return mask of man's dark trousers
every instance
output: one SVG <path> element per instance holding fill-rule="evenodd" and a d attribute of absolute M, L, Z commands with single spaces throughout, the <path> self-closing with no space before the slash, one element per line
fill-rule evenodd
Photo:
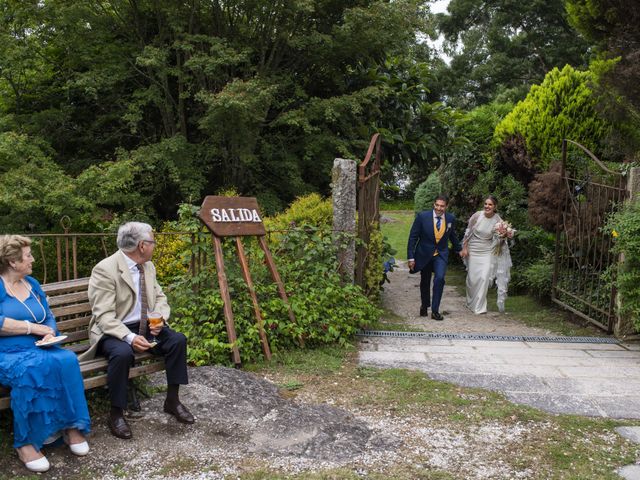
<path fill-rule="evenodd" d="M 109 363 L 107 371 L 107 381 L 112 407 L 127 409 L 127 393 L 129 370 L 133 364 L 135 352 L 129 344 L 112 336 L 105 335 L 99 342 L 97 353 L 106 357 Z M 186 364 L 187 346 L 187 341 L 184 335 L 167 327 L 163 327 L 156 339 L 160 343 L 150 351 L 155 355 L 163 356 L 165 361 L 167 384 L 188 384 L 188 377 Z M 139 323 L 127 325 L 132 332 L 138 333 Z"/>
<path fill-rule="evenodd" d="M 421 306 L 424 308 L 431 308 L 432 312 L 440 312 L 439 308 L 445 283 L 445 276 L 447 268 L 447 263 L 440 255 L 436 255 L 421 271 L 420 291 L 421 297 Z M 433 274 L 433 300 L 431 300 L 431 282 Z"/>

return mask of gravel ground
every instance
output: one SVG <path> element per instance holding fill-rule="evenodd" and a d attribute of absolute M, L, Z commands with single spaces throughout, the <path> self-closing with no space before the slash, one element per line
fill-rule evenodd
<path fill-rule="evenodd" d="M 277 478 L 289 475 L 340 469 L 364 478 L 374 475 L 383 479 L 391 472 L 398 478 L 525 479 L 539 477 L 527 466 L 517 467 L 508 462 L 509 454 L 536 438 L 545 438 L 548 429 L 555 427 L 544 422 L 488 421 L 480 423 L 451 422 L 430 413 L 397 415 L 393 409 L 358 405 L 352 400 L 357 394 L 348 385 L 324 384 L 319 379 L 291 395 L 276 387 L 284 379 L 275 374 L 263 378 L 241 371 L 218 367 L 191 368 L 191 384 L 182 390 L 183 400 L 197 417 L 195 426 L 180 425 L 161 411 L 164 394 L 160 393 L 142 402 L 144 417 L 131 423 L 135 438 L 127 442 L 110 436 L 104 418 L 94 418 L 94 428 L 90 440 L 92 451 L 86 458 L 76 458 L 63 446 L 45 451 L 53 468 L 40 478 L 61 479 L 226 479 L 237 478 L 244 473 L 265 470 L 273 472 L 273 476 L 260 478 Z M 445 289 L 443 308 L 448 313 L 445 322 L 436 322 L 416 316 L 419 305 L 418 278 L 401 267 L 391 274 L 391 283 L 386 285 L 383 298 L 386 307 L 413 325 L 432 331 L 542 335 L 549 332 L 522 326 L 505 315 L 490 313 L 479 317 L 467 312 L 462 305 L 462 298 L 450 286 Z M 14 455 L 5 455 L 0 461 L 0 478 L 14 478 L 28 474 Z M 164 382 L 163 374 L 154 374 L 151 382 L 161 387 Z M 340 474 L 333 473 L 331 478 L 341 478 Z"/>
<path fill-rule="evenodd" d="M 532 434 L 538 435 L 550 425 L 537 423 L 512 423 L 508 425 L 492 421 L 471 427 L 459 422 L 454 427 L 445 420 L 417 415 L 396 416 L 392 410 L 346 407 L 344 396 L 338 407 L 331 398 L 319 403 L 312 387 L 294 399 L 286 399 L 272 382 L 249 373 L 220 367 L 203 367 L 191 370 L 192 383 L 184 391 L 183 399 L 198 415 L 194 426 L 180 425 L 161 411 L 163 393 L 143 402 L 144 417 L 131 422 L 134 439 L 125 441 L 111 437 L 102 419 L 97 419 L 90 441 L 92 452 L 85 458 L 76 458 L 63 446 L 47 449 L 46 453 L 52 464 L 52 469 L 40 478 L 61 479 L 73 478 L 130 479 L 235 479 L 244 473 L 261 469 L 273 472 L 276 477 L 343 468 L 364 478 L 374 474 L 385 476 L 386 472 L 400 473 L 400 478 L 413 478 L 419 471 L 442 471 L 464 479 L 501 479 L 534 478 L 529 468 L 517 469 L 502 460 L 508 451 L 518 448 Z M 0 462 L 5 478 L 16 478 L 27 473 L 15 458 L 5 458 Z M 162 375 L 155 375 L 151 380 L 159 386 L 163 383 Z"/>

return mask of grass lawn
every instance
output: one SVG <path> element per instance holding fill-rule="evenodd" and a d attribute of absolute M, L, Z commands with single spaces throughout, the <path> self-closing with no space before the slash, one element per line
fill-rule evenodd
<path fill-rule="evenodd" d="M 381 216 L 386 217 L 392 221 L 381 223 L 381 229 L 383 234 L 391 246 L 396 252 L 394 255 L 397 260 L 406 260 L 406 254 L 409 232 L 415 216 L 413 211 L 407 210 L 399 210 L 395 211 L 385 211 L 381 212 Z"/>

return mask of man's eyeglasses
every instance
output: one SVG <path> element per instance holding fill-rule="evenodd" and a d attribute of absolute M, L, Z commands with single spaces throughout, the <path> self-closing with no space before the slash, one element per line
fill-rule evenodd
<path fill-rule="evenodd" d="M 156 241 L 154 240 L 142 240 L 142 242 L 150 243 L 155 245 L 156 243 Z"/>

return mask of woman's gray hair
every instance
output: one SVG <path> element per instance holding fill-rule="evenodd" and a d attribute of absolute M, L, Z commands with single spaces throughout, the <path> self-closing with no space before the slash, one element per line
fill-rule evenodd
<path fill-rule="evenodd" d="M 129 252 L 135 250 L 141 241 L 151 241 L 151 236 L 152 228 L 150 224 L 139 222 L 129 222 L 119 226 L 117 237 L 117 244 L 118 248 L 125 252 Z"/>
<path fill-rule="evenodd" d="M 23 260 L 23 253 L 22 249 L 31 245 L 31 241 L 30 238 L 19 235 L 0 235 L 0 273 L 5 273 L 10 267 L 10 262 L 18 262 Z"/>

